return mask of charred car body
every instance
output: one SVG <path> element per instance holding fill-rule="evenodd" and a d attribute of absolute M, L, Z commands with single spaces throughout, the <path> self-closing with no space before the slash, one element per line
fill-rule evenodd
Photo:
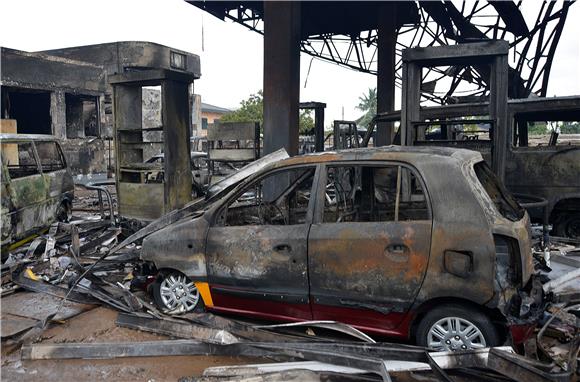
<path fill-rule="evenodd" d="M 153 288 L 157 302 L 166 310 L 189 311 L 204 304 L 206 309 L 282 321 L 319 320 L 338 320 L 370 333 L 401 338 L 414 337 L 418 343 L 432 348 L 457 350 L 497 345 L 505 339 L 510 326 L 515 343 L 542 307 L 541 287 L 534 278 L 529 238 L 529 217 L 503 188 L 477 152 L 445 148 L 412 148 L 391 146 L 386 148 L 346 150 L 290 158 L 271 164 L 249 176 L 210 192 L 198 213 L 174 223 L 150 235 L 143 242 L 142 259 L 153 262 L 161 274 Z"/>
<path fill-rule="evenodd" d="M 2 249 L 7 248 L 11 244 L 38 232 L 47 227 L 56 220 L 67 220 L 72 210 L 72 202 L 74 195 L 74 183 L 61 148 L 58 142 L 53 136 L 42 135 L 0 134 L 1 154 L 2 158 L 1 187 L 2 198 L 1 213 Z"/>

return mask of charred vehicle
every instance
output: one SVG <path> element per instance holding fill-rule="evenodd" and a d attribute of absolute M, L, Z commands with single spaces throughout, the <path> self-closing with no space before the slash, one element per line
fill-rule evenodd
<path fill-rule="evenodd" d="M 541 222 L 546 212 L 548 221 L 553 227 L 552 234 L 580 239 L 580 133 L 580 96 L 540 98 L 509 100 L 508 105 L 508 131 L 501 143 L 506 149 L 505 159 L 502 166 L 505 170 L 505 186 L 525 203 L 527 195 L 544 199 L 547 203 L 545 212 L 540 208 L 528 208 L 533 221 Z M 493 128 L 490 122 L 472 119 L 486 113 L 484 104 L 465 104 L 447 106 L 421 108 L 421 114 L 436 125 L 413 126 L 418 131 L 411 145 L 461 147 L 479 151 L 487 161 L 491 164 L 493 148 L 492 135 Z M 398 112 L 377 118 L 396 120 Z M 439 121 L 453 117 L 454 122 L 445 124 Z"/>
<path fill-rule="evenodd" d="M 209 182 L 209 175 L 207 153 L 203 152 L 191 152 L 192 180 L 192 192 L 195 197 L 200 196 L 204 194 Z M 159 183 L 163 182 L 164 171 L 163 173 L 164 154 L 162 153 L 153 156 L 145 162 L 145 164 L 152 166 L 151 171 L 144 174 L 147 183 L 155 182 Z"/>
<path fill-rule="evenodd" d="M 221 186 L 218 182 L 195 213 L 153 233 L 143 241 L 142 258 L 154 264 L 160 274 L 152 290 L 156 301 L 165 311 L 184 312 L 200 308 L 280 321 L 335 320 L 350 324 L 366 332 L 415 341 L 435 349 L 459 350 L 498 345 L 511 337 L 514 342 L 521 341 L 543 308 L 543 298 L 539 281 L 534 278 L 529 236 L 529 217 L 496 179 L 479 153 L 462 149 L 390 146 L 373 149 L 357 149 L 300 156 L 277 161 L 256 171 L 250 176 L 243 174 Z"/>
<path fill-rule="evenodd" d="M 2 161 L 1 184 L 1 231 L 3 256 L 7 247 L 16 242 L 38 233 L 56 220 L 67 221 L 71 213 L 74 194 L 74 183 L 61 148 L 58 142 L 53 136 L 41 135 L 0 134 L 1 155 Z"/>

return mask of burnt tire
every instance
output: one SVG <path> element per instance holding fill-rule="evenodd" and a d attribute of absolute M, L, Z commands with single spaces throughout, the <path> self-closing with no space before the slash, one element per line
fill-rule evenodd
<path fill-rule="evenodd" d="M 555 221 L 553 227 L 553 231 L 556 236 L 563 237 L 567 237 L 575 239 L 580 239 L 580 212 L 569 212 L 565 213 L 563 212 L 558 215 Z"/>
<path fill-rule="evenodd" d="M 191 280 L 181 273 L 176 271 L 168 271 L 160 273 L 156 281 L 151 285 L 153 298 L 156 305 L 160 310 L 170 314 L 183 314 L 191 312 L 200 312 L 204 311 L 204 304 L 199 292 Z"/>
<path fill-rule="evenodd" d="M 488 347 L 500 345 L 500 337 L 496 328 L 488 317 L 478 310 L 456 304 L 444 304 L 436 307 L 426 313 L 422 318 L 417 327 L 415 335 L 416 343 L 420 346 L 426 347 L 432 350 L 443 351 L 458 351 Z"/>

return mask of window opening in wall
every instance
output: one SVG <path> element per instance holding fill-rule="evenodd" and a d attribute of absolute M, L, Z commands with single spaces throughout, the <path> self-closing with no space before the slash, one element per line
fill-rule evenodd
<path fill-rule="evenodd" d="M 50 92 L 45 92 L 11 88 L 7 87 L 2 87 L 2 117 L 17 120 L 17 133 L 24 134 L 44 134 L 48 135 L 52 134 L 52 121 L 50 113 Z"/>
<path fill-rule="evenodd" d="M 84 129 L 84 133 L 85 137 L 100 137 L 99 121 L 98 120 L 98 99 L 99 98 L 95 97 L 91 99 L 82 99 L 82 116 Z"/>
<path fill-rule="evenodd" d="M 98 97 L 82 95 L 66 94 L 65 96 L 66 110 L 66 135 L 68 139 L 91 137 L 100 137 L 100 125 L 98 107 Z"/>

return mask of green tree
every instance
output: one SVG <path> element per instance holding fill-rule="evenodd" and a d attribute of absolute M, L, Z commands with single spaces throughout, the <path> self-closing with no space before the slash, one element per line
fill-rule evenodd
<path fill-rule="evenodd" d="M 257 121 L 263 124 L 263 93 L 261 89 L 255 94 L 251 94 L 248 99 L 242 100 L 240 104 L 240 108 L 224 115 L 220 119 L 220 121 L 225 122 L 255 122 Z"/>
<path fill-rule="evenodd" d="M 368 92 L 359 97 L 359 104 L 355 107 L 359 110 L 365 113 L 358 121 L 357 119 L 357 124 L 368 128 L 372 120 L 377 112 L 377 97 L 376 88 L 369 88 Z"/>
<path fill-rule="evenodd" d="M 578 122 L 564 122 L 561 127 L 561 133 L 564 134 L 580 134 L 580 123 Z"/>
<path fill-rule="evenodd" d="M 260 122 L 261 128 L 263 125 L 263 91 L 259 90 L 258 92 L 249 96 L 249 98 L 240 102 L 240 108 L 224 115 L 219 120 L 223 122 Z M 299 130 L 301 134 L 310 133 L 314 126 L 314 121 L 311 115 L 311 110 L 305 110 L 300 112 L 299 119 Z"/>

